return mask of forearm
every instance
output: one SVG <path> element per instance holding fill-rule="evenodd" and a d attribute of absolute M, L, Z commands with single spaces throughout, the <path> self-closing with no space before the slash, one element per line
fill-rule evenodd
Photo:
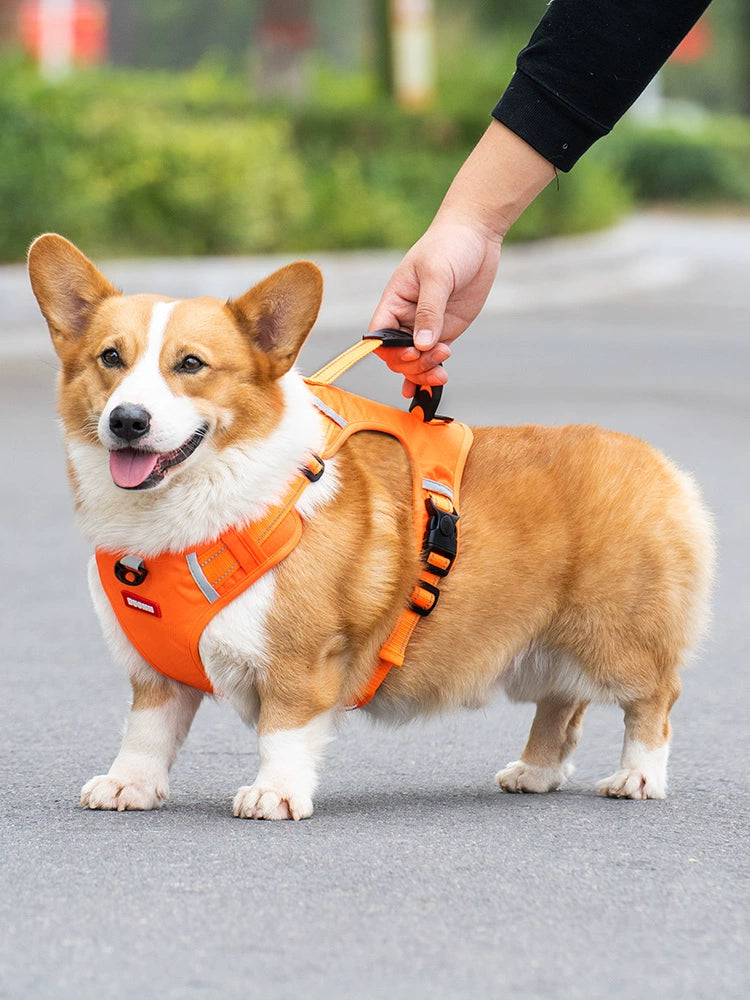
<path fill-rule="evenodd" d="M 414 348 L 382 350 L 382 356 L 392 368 L 406 376 L 405 394 L 413 394 L 415 384 L 443 385 L 447 377 L 441 363 L 450 355 L 449 345 L 469 326 L 482 308 L 495 277 L 502 241 L 509 228 L 556 174 L 556 169 L 568 170 L 593 142 L 613 127 L 704 10 L 710 0 L 553 0 L 518 63 L 518 72 L 493 112 L 493 121 L 457 175 L 426 234 L 409 250 L 387 285 L 371 322 L 371 329 L 398 327 L 414 330 Z"/>
<path fill-rule="evenodd" d="M 436 216 L 434 225 L 448 219 L 480 229 L 488 239 L 502 240 L 510 227 L 555 175 L 555 169 L 551 163 L 505 126 L 493 120 L 484 134 L 455 177 Z"/>

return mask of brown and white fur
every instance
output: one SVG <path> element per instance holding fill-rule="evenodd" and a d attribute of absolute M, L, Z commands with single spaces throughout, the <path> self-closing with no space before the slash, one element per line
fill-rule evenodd
<path fill-rule="evenodd" d="M 606 797 L 661 798 L 665 795 L 671 708 L 680 691 L 678 669 L 702 630 L 713 560 L 712 525 L 691 479 L 643 441 L 589 426 L 477 428 L 461 491 L 461 553 L 442 587 L 439 608 L 416 629 L 403 669 L 394 669 L 366 711 L 387 720 L 482 704 L 498 686 L 513 700 L 537 703 L 527 747 L 495 777 L 503 791 L 547 792 L 564 784 L 588 702 L 618 702 L 624 710 L 625 734 L 620 765 L 597 789 Z M 91 545 L 149 555 L 195 546 L 235 524 L 256 518 L 283 496 L 305 455 L 322 444 L 322 419 L 293 363 L 318 314 L 322 284 L 315 265 L 292 263 L 228 304 L 208 297 L 177 301 L 154 295 L 123 296 L 69 241 L 45 234 L 28 253 L 31 282 L 60 359 L 59 403 L 78 518 Z M 233 803 L 236 816 L 274 819 L 310 817 L 320 760 L 342 710 L 361 691 L 418 575 L 419 557 L 412 538 L 409 465 L 399 443 L 385 436 L 362 432 L 352 438 L 298 503 L 306 528 L 295 551 L 212 620 L 199 645 L 207 675 L 248 724 L 257 726 L 261 764 L 255 782 L 239 789 Z M 154 671 L 127 642 L 105 598 L 92 560 L 88 582 L 111 651 L 129 673 L 134 697 L 122 746 L 108 774 L 94 777 L 82 789 L 81 804 L 93 809 L 152 809 L 168 798 L 168 775 L 204 695 Z M 154 471 L 152 488 L 123 488 L 120 452 L 131 445 Z M 147 427 L 135 441 L 121 438 L 111 413 L 118 405 L 147 411 Z M 175 454 L 203 437 L 187 459 L 165 469 Z"/>

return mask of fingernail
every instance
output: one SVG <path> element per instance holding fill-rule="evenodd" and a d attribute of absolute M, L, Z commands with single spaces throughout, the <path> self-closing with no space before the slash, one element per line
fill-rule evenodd
<path fill-rule="evenodd" d="M 427 329 L 422 329 L 415 332 L 413 338 L 415 347 L 421 350 L 428 350 L 433 344 L 433 332 Z"/>

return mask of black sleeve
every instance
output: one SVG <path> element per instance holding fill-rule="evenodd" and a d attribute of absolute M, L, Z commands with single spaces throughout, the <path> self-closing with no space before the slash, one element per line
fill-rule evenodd
<path fill-rule="evenodd" d="M 562 171 L 569 170 L 595 141 L 609 132 L 622 115 L 632 105 L 709 4 L 710 0 L 553 0 L 527 45 L 519 54 L 515 74 L 492 114 Z"/>

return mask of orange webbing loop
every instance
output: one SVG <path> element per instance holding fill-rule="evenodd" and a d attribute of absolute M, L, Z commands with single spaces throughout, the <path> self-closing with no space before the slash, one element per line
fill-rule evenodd
<path fill-rule="evenodd" d="M 382 340 L 375 337 L 359 341 L 321 368 L 313 375 L 309 377 L 309 381 L 329 385 L 360 360 L 372 353 L 382 345 Z"/>
<path fill-rule="evenodd" d="M 406 347 L 413 346 L 413 334 L 398 329 L 379 329 L 364 335 L 361 341 L 354 344 L 312 375 L 308 380 L 320 384 L 330 385 L 341 375 L 359 361 L 382 346 L 389 347 Z"/>

